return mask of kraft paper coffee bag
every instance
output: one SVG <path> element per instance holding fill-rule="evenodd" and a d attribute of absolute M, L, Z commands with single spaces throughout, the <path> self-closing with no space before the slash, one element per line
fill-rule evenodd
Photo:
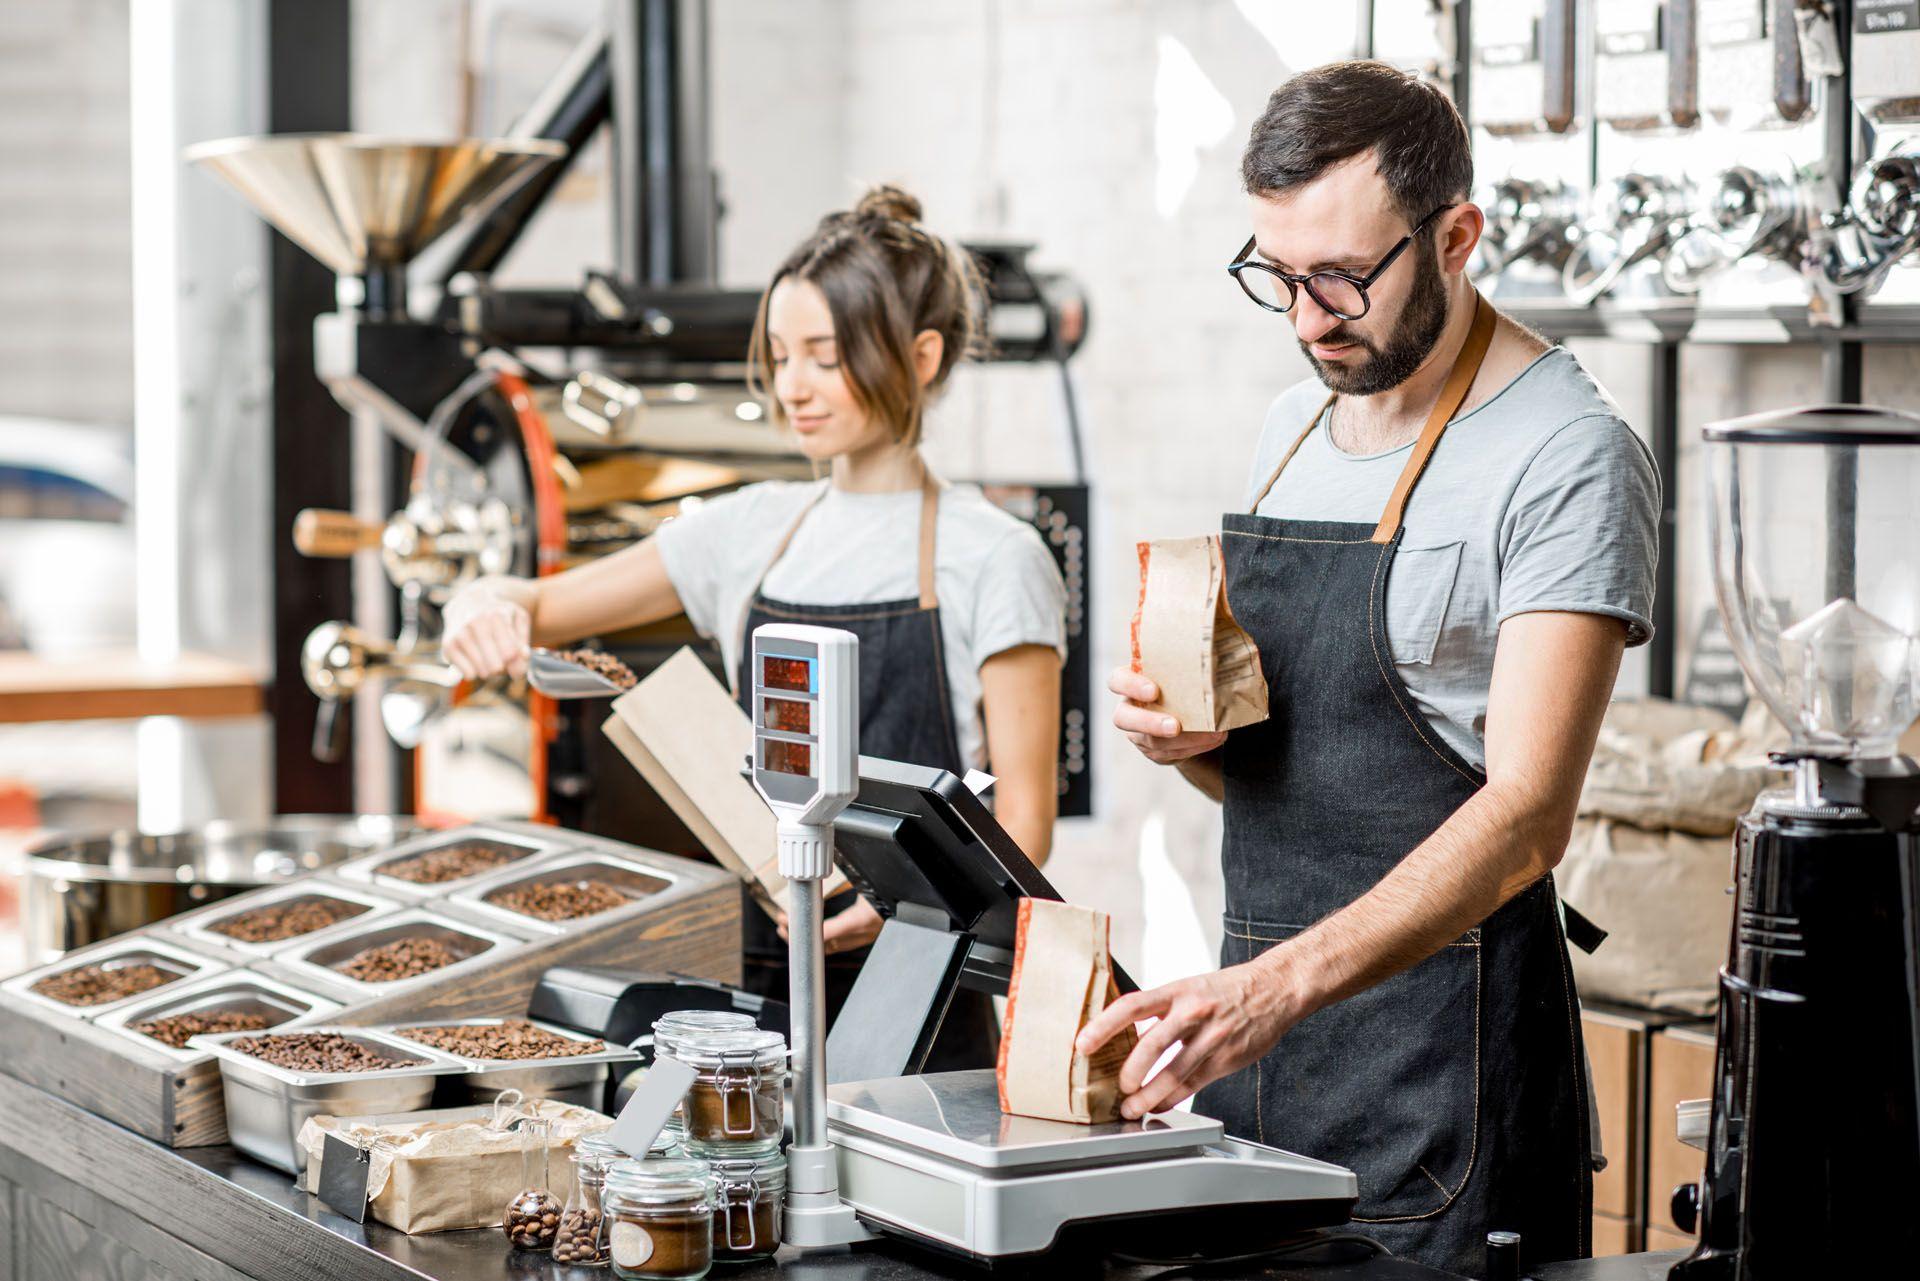
<path fill-rule="evenodd" d="M 1155 681 L 1161 697 L 1152 709 L 1172 714 L 1185 732 L 1223 731 L 1263 721 L 1268 716 L 1267 683 L 1253 639 L 1234 620 L 1227 601 L 1224 560 L 1217 536 L 1139 543 L 1140 597 L 1133 624 L 1131 669 Z"/>
<path fill-rule="evenodd" d="M 997 1068 L 1001 1111 L 1036 1118 L 1088 1124 L 1119 1119 L 1118 1073 L 1138 1041 L 1132 1026 L 1126 1027 L 1092 1056 L 1077 1053 L 1073 1043 L 1087 1023 L 1117 997 L 1109 950 L 1109 918 L 1105 913 L 1048 900 L 1022 899 L 1019 904 L 1015 960 L 1007 1001 Z"/>

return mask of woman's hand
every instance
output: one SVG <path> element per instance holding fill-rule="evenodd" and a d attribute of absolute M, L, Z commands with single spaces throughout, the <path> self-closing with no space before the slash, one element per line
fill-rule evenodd
<path fill-rule="evenodd" d="M 1175 764 L 1213 751 L 1226 741 L 1225 732 L 1183 732 L 1177 720 L 1164 712 L 1152 710 L 1148 706 L 1158 700 L 1159 692 L 1155 683 L 1126 666 L 1114 668 L 1109 679 L 1109 690 L 1121 699 L 1113 714 L 1113 722 L 1148 759 L 1160 764 Z"/>
<path fill-rule="evenodd" d="M 527 609 L 486 582 L 475 582 L 455 594 L 444 611 L 445 633 L 441 647 L 442 657 L 473 682 L 504 672 L 519 677 L 526 671 L 531 641 L 531 618 Z"/>
<path fill-rule="evenodd" d="M 826 919 L 823 926 L 824 950 L 827 954 L 850 951 L 868 945 L 876 939 L 884 923 L 877 911 L 864 897 L 857 897 L 854 903 Z M 777 930 L 782 939 L 788 939 L 789 918 L 783 913 L 777 919 Z"/>

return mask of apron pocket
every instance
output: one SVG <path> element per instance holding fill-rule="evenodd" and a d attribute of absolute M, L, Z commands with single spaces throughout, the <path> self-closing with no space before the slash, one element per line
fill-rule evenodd
<path fill-rule="evenodd" d="M 1464 542 L 1458 541 L 1435 547 L 1401 548 L 1393 558 L 1386 590 L 1386 614 L 1389 649 L 1396 664 L 1431 664 L 1459 572 Z"/>
<path fill-rule="evenodd" d="M 1480 945 L 1476 931 L 1407 971 L 1303 1019 L 1253 1070 L 1257 1137 L 1263 1142 L 1353 1168 L 1360 1182 L 1355 1221 L 1417 1220 L 1442 1213 L 1465 1186 L 1473 1170 L 1477 1137 L 1481 1019 Z M 1253 956 L 1300 931 L 1299 927 L 1229 918 L 1226 931 Z"/>

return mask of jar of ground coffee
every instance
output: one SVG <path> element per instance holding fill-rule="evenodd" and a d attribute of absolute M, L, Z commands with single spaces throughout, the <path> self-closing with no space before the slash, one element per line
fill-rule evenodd
<path fill-rule="evenodd" d="M 684 1099 L 684 1147 L 689 1155 L 707 1158 L 749 1154 L 778 1144 L 783 1132 L 787 1052 L 786 1040 L 777 1032 L 754 1031 L 691 1034 L 677 1040 L 673 1056 L 694 1069 L 696 1076 Z"/>
<path fill-rule="evenodd" d="M 715 1181 L 714 1258 L 722 1263 L 770 1257 L 780 1245 L 787 1178 L 787 1159 L 777 1151 L 758 1156 L 712 1159 L 709 1164 Z"/>
<path fill-rule="evenodd" d="M 675 1047 L 685 1035 L 723 1031 L 751 1031 L 757 1027 L 751 1015 L 739 1011 L 698 1009 L 668 1012 L 652 1024 L 654 1057 L 676 1057 Z M 677 1104 L 662 1133 L 677 1144 L 684 1134 L 684 1107 Z"/>
<path fill-rule="evenodd" d="M 706 1276 L 713 1261 L 713 1182 L 704 1161 L 653 1158 L 617 1162 L 608 1169 L 601 1198 L 606 1219 L 608 1250 L 614 1276 L 627 1281 L 695 1281 Z"/>

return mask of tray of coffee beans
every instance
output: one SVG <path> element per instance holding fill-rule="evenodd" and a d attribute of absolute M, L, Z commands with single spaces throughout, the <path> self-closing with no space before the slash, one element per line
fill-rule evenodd
<path fill-rule="evenodd" d="M 370 995 L 430 977 L 443 978 L 450 972 L 496 958 L 497 951 L 518 946 L 520 941 L 481 926 L 461 923 L 422 908 L 411 908 L 360 924 L 352 921 L 311 940 L 306 946 L 278 953 L 274 962 L 300 977 Z"/>
<path fill-rule="evenodd" d="M 600 1095 L 612 1064 L 634 1062 L 641 1057 L 635 1049 L 527 1018 L 477 1018 L 463 1020 L 392 1024 L 380 1028 L 383 1033 L 430 1048 L 466 1063 L 473 1071 L 457 1083 L 475 1103 L 489 1101 L 506 1089 L 516 1089 L 528 1098 L 548 1098 L 598 1109 L 604 1101 Z"/>
<path fill-rule="evenodd" d="M 438 1078 L 466 1074 L 467 1065 L 417 1044 L 400 1041 L 369 1029 L 318 1025 L 295 1031 L 240 1032 L 195 1036 L 188 1047 L 206 1051 L 219 1060 L 231 1143 L 251 1157 L 293 1175 L 301 1172 L 305 1162 L 296 1140 L 305 1121 L 314 1115 L 361 1116 L 417 1111 L 429 1104 Z"/>
<path fill-rule="evenodd" d="M 440 897 L 460 886 L 537 856 L 558 852 L 569 847 L 559 829 L 520 830 L 520 825 L 487 823 L 434 833 L 415 839 L 378 854 L 355 859 L 339 866 L 335 871 L 342 878 L 409 901 Z"/>
<path fill-rule="evenodd" d="M 231 971 L 185 984 L 148 999 L 132 1003 L 96 1020 L 99 1026 L 122 1033 L 142 1046 L 185 1062 L 207 1058 L 207 1051 L 188 1046 L 192 1036 L 289 1028 L 332 1016 L 340 1007 L 337 1003 L 265 976 L 244 971 Z"/>
<path fill-rule="evenodd" d="M 9 979 L 0 989 L 36 1004 L 81 1018 L 94 1018 L 138 1000 L 150 992 L 230 968 L 224 963 L 159 938 L 142 934 L 114 940 L 71 954 L 50 965 Z"/>
<path fill-rule="evenodd" d="M 365 889 L 321 878 L 304 878 L 297 883 L 260 890 L 176 917 L 167 922 L 166 929 L 201 945 L 235 950 L 254 956 L 270 956 L 316 934 L 350 921 L 400 910 L 401 902 L 368 893 Z"/>
<path fill-rule="evenodd" d="M 632 908 L 673 885 L 673 873 L 624 856 L 577 852 L 548 857 L 534 864 L 514 868 L 479 881 L 449 896 L 452 902 L 506 927 L 534 934 L 562 934 L 578 928 L 604 926 L 606 914 Z"/>

